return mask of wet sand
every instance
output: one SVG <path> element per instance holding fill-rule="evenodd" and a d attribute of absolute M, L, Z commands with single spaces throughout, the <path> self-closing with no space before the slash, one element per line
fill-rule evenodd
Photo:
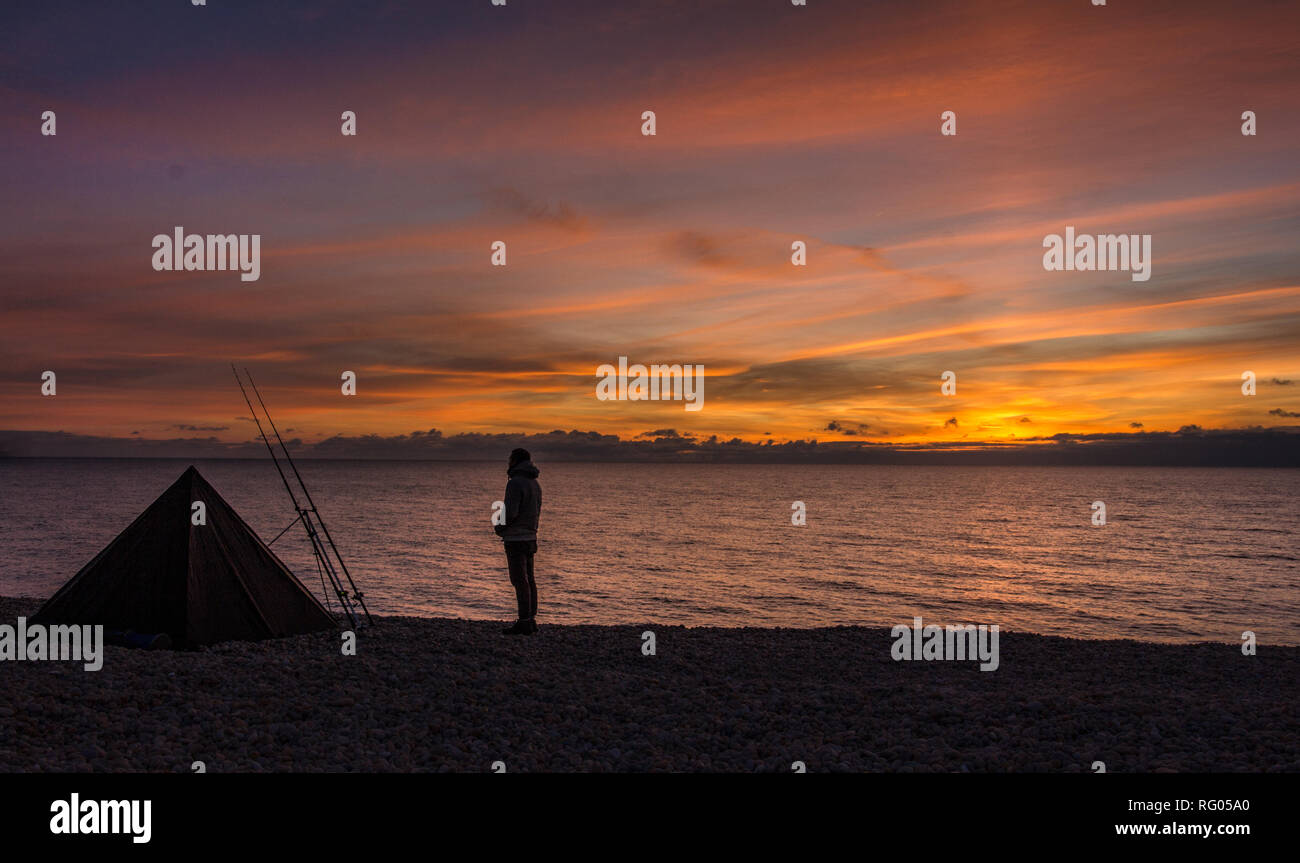
<path fill-rule="evenodd" d="M 341 656 L 339 633 L 322 633 L 256 643 L 229 643 L 194 652 L 147 652 L 107 646 L 102 671 L 86 672 L 79 662 L 0 662 L 0 771 L 187 771 L 199 760 L 211 771 L 488 771 L 500 760 L 508 771 L 707 771 L 788 772 L 800 760 L 808 771 L 1085 772 L 1099 759 L 1112 772 L 1300 771 L 1300 648 L 1260 646 L 1258 656 L 1245 657 L 1236 644 L 1163 645 L 1129 641 L 1087 641 L 1002 632 L 999 669 L 981 673 L 976 662 L 895 662 L 887 628 L 763 629 L 546 625 L 536 637 L 507 637 L 495 622 L 393 617 L 359 633 L 357 656 Z M 35 613 L 39 600 L 0 598 L 0 624 Z M 642 632 L 655 631 L 657 655 L 642 655 Z"/>

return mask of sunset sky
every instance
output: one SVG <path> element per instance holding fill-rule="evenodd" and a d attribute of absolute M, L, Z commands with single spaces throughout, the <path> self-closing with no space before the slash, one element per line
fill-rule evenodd
<path fill-rule="evenodd" d="M 248 440 L 254 431 L 228 365 L 251 368 L 281 426 L 309 442 L 335 435 L 590 430 L 630 437 L 655 429 L 750 440 L 998 441 L 1055 434 L 1300 425 L 1300 10 L 1295 2 L 896 2 L 667 2 L 247 3 L 48 3 L 0 12 L 0 364 L 0 429 L 125 437 Z M 188 232 L 262 234 L 261 280 L 242 283 L 237 272 L 154 272 L 151 239 L 180 225 Z M 700 363 L 707 369 L 703 411 L 686 412 L 681 402 L 598 402 L 595 368 L 623 356 L 640 363 Z M 1079 232 L 1152 234 L 1152 275 L 1044 271 L 1042 239 L 1069 226 Z M 41 371 L 57 372 L 58 396 L 40 396 Z M 358 396 L 340 395 L 341 371 L 358 373 Z M 490 266 L 490 244 L 507 242 L 508 267 Z M 808 266 L 790 264 L 792 241 L 808 243 Z M 57 112 L 57 136 L 39 134 L 43 110 Z M 342 111 L 356 111 L 358 135 L 340 135 Z M 956 111 L 958 135 L 940 135 L 940 114 Z M 944 370 L 957 372 L 957 396 L 939 394 Z M 1242 371 L 1257 373 L 1258 396 L 1241 395 Z M 644 110 L 657 113 L 657 136 L 640 134 Z M 1257 113 L 1258 135 L 1240 134 L 1245 110 Z"/>

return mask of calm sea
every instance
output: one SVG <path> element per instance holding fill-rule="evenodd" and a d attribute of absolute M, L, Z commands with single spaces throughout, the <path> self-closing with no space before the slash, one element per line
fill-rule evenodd
<path fill-rule="evenodd" d="M 537 564 L 543 623 L 641 623 L 741 626 L 893 625 L 919 616 L 937 623 L 988 623 L 1015 630 L 1089 638 L 1237 642 L 1245 629 L 1255 631 L 1261 643 L 1300 644 L 1300 470 L 1230 469 L 582 464 L 541 462 L 544 504 Z M 491 504 L 503 496 L 504 466 L 498 463 L 305 461 L 299 466 L 373 612 L 508 620 L 514 610 L 500 543 L 490 529 Z M 167 460 L 0 460 L 0 594 L 46 597 L 91 558 L 181 474 L 187 463 Z M 268 542 L 294 519 L 286 494 L 270 461 L 210 461 L 196 466 Z M 302 529 L 294 527 L 272 547 L 319 596 L 320 585 Z M 1093 527 L 1091 504 L 1105 502 L 1108 524 Z M 807 525 L 791 525 L 792 502 L 806 504 Z"/>

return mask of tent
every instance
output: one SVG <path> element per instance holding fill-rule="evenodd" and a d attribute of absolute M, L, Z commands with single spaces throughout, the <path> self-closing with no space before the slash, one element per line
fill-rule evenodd
<path fill-rule="evenodd" d="M 157 500 L 42 606 L 33 619 L 33 623 L 102 624 L 106 630 L 133 630 L 140 633 L 166 633 L 176 647 L 190 647 L 228 640 L 257 640 L 336 628 L 337 624 L 328 611 L 191 465 Z M 206 524 L 195 524 L 195 501 L 204 503 Z"/>

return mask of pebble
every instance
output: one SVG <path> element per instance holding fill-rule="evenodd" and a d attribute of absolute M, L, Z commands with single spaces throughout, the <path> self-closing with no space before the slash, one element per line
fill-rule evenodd
<path fill-rule="evenodd" d="M 1248 658 L 1233 644 L 1178 645 L 1064 639 L 1003 632 L 998 671 L 981 673 L 976 662 L 894 662 L 888 628 L 837 627 L 828 629 L 689 628 L 643 623 L 625 626 L 545 626 L 537 637 L 503 637 L 500 622 L 392 617 L 358 633 L 357 656 L 342 656 L 336 632 L 251 643 L 229 643 L 189 652 L 149 652 L 107 647 L 101 672 L 84 672 L 77 663 L 0 662 L 0 771 L 190 771 L 193 761 L 204 761 L 209 772 L 284 771 L 489 772 L 497 760 L 510 772 L 629 771 L 791 772 L 792 761 L 804 761 L 808 772 L 1090 772 L 1093 761 L 1105 761 L 1107 772 L 1300 771 L 1300 729 L 1287 706 L 1300 703 L 1300 647 L 1274 647 Z M 0 620 L 31 616 L 38 601 L 0 598 Z M 656 631 L 657 655 L 641 654 L 641 632 Z"/>

